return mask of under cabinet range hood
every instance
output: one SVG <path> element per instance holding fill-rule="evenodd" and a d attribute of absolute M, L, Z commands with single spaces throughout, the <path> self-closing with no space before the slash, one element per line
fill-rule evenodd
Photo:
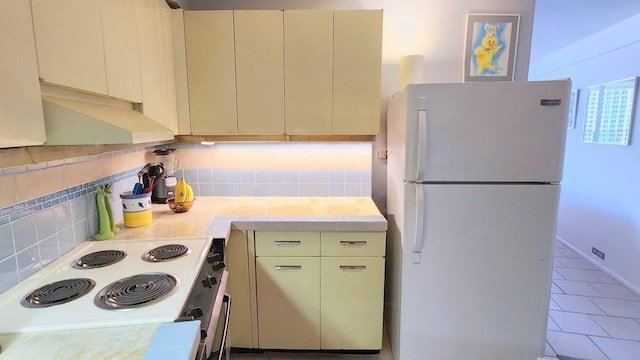
<path fill-rule="evenodd" d="M 173 132 L 135 109 L 77 100 L 47 95 L 42 95 L 47 144 L 52 145 L 122 144 L 133 144 L 160 141 L 167 141 L 174 140 Z"/>

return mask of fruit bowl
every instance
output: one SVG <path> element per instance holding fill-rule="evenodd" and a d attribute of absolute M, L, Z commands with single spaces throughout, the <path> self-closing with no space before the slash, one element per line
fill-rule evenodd
<path fill-rule="evenodd" d="M 195 200 L 195 197 L 193 200 L 184 202 L 177 202 L 176 203 L 175 198 L 171 198 L 167 200 L 169 207 L 173 212 L 178 213 L 183 213 L 189 211 L 193 204 Z"/>

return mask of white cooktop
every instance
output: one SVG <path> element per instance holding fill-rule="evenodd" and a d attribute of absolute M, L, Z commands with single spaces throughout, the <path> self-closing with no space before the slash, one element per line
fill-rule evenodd
<path fill-rule="evenodd" d="M 207 237 L 184 238 L 129 240 L 88 241 L 80 245 L 43 269 L 0 295 L 0 334 L 39 332 L 63 329 L 76 329 L 139 324 L 172 322 L 177 318 L 210 247 L 211 239 Z M 100 308 L 94 304 L 95 295 L 112 282 L 126 277 L 149 272 L 158 272 L 170 274 L 178 279 L 177 289 L 158 302 L 138 308 L 122 310 L 109 310 Z M 28 308 L 20 304 L 22 299 L 32 291 L 49 283 L 72 278 L 90 278 L 97 283 L 89 293 L 67 303 L 41 308 Z M 127 253 L 126 258 L 112 265 L 93 269 L 79 269 L 71 266 L 74 261 L 84 255 L 101 250 L 121 250 Z M 181 244 L 189 247 L 190 251 L 187 255 L 167 262 L 148 262 L 140 259 L 144 253 L 154 248 L 169 244 Z"/>

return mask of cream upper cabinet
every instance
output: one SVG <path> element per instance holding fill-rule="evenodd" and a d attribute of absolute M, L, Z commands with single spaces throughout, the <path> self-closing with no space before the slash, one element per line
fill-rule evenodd
<path fill-rule="evenodd" d="M 175 81 L 175 71 L 172 58 L 168 54 L 173 52 L 173 39 L 171 29 L 171 18 L 166 11 L 170 11 L 164 0 L 136 0 L 136 10 L 138 26 L 139 53 L 141 66 L 142 100 L 142 112 L 147 116 L 176 133 L 178 129 L 176 110 Z M 173 90 L 167 89 L 171 86 L 175 87 Z"/>
<path fill-rule="evenodd" d="M 328 135 L 332 134 L 332 106 L 333 38 L 333 10 L 286 10 L 284 14 L 285 96 L 285 122 L 287 134 L 315 134 Z"/>
<path fill-rule="evenodd" d="M 284 134 L 284 70 L 283 39 L 283 11 L 255 10 L 239 10 L 234 12 L 236 71 L 236 81 L 238 116 L 238 134 L 243 135 L 279 135 Z"/>
<path fill-rule="evenodd" d="M 220 135 L 234 135 L 238 133 L 236 93 L 236 86 L 233 23 L 233 11 L 184 11 L 185 42 L 189 96 L 189 108 L 191 120 L 191 133 L 197 135 L 215 134 Z"/>
<path fill-rule="evenodd" d="M 45 126 L 38 77 L 38 72 L 30 3 L 26 0 L 17 0 L 3 3 L 3 8 L 0 14 L 0 30 L 4 36 L 0 37 L 0 70 L 0 121 L 0 147 L 17 147 L 43 144 L 45 140 Z"/>
<path fill-rule="evenodd" d="M 100 5 L 100 0 L 61 0 L 57 1 L 43 0 L 32 0 L 32 8 L 40 78 L 45 82 L 101 94 L 107 94 L 107 83 L 102 23 Z"/>
<path fill-rule="evenodd" d="M 142 102 L 142 89 L 140 79 L 141 74 L 140 65 L 140 59 L 138 51 L 137 24 L 135 2 L 130 0 L 101 0 L 102 22 L 104 41 L 104 51 L 106 67 L 107 89 L 107 95 L 137 103 Z"/>
<path fill-rule="evenodd" d="M 333 96 L 333 134 L 375 134 L 379 133 L 380 117 L 381 48 L 382 44 L 382 10 L 334 10 L 334 43 Z"/>
<path fill-rule="evenodd" d="M 139 103 L 142 99 L 140 75 L 140 65 L 138 49 L 136 9 L 134 1 L 120 0 L 65 0 L 59 1 L 33 0 L 32 5 L 40 77 L 43 82 L 112 97 L 130 102 Z"/>

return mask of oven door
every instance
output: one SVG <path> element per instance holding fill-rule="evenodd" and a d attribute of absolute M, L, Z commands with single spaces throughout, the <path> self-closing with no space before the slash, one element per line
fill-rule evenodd
<path fill-rule="evenodd" d="M 211 353 L 209 360 L 225 360 L 229 359 L 230 345 L 227 341 L 227 337 L 229 325 L 229 319 L 231 303 L 231 298 L 227 293 L 223 297 L 222 307 L 216 328 L 216 331 L 212 346 Z"/>

